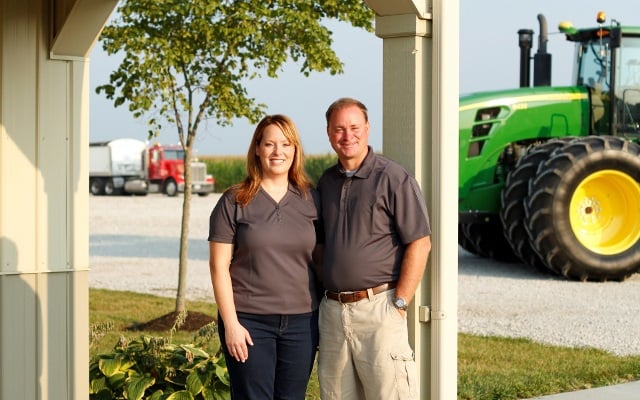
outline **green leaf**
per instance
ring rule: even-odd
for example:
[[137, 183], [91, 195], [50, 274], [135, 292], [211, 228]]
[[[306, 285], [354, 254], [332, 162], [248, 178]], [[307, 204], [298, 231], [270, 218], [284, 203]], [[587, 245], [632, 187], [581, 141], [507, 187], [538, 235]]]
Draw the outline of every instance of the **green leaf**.
[[140, 400], [144, 395], [145, 390], [150, 387], [155, 383], [155, 378], [148, 376], [138, 376], [134, 377], [130, 377], [127, 381], [127, 384], [125, 392], [125, 397], [129, 400]]
[[216, 396], [213, 390], [210, 389], [205, 387], [201, 392], [201, 397], [202, 395], [203, 400], [216, 400]]
[[218, 379], [221, 382], [227, 386], [230, 386], [230, 382], [227, 368], [223, 357], [220, 357], [216, 362], [215, 372]]
[[117, 397], [115, 395], [111, 390], [105, 389], [92, 396], [90, 396], [91, 400], [112, 400]]
[[168, 396], [166, 400], [194, 400], [193, 396], [189, 391], [185, 390], [181, 390], [181, 391], [174, 392], [174, 393], [169, 396]]
[[230, 400], [231, 396], [230, 395], [230, 390], [228, 386], [224, 386], [219, 382], [215, 382], [211, 390], [216, 400]]
[[107, 377], [111, 376], [122, 371], [123, 364], [126, 364], [119, 358], [104, 358], [99, 360], [98, 364], [99, 366], [99, 370]]
[[181, 347], [187, 351], [191, 352], [194, 356], [199, 357], [206, 359], [207, 359], [209, 358], [209, 354], [202, 349], [194, 346], [188, 345], [182, 345]]
[[119, 371], [108, 377], [108, 381], [109, 387], [116, 389], [122, 388], [125, 384], [127, 375], [124, 371]]
[[149, 400], [163, 400], [163, 398], [164, 392], [161, 390], [156, 390], [149, 398]]
[[186, 382], [186, 386], [187, 390], [194, 395], [196, 395], [202, 391], [206, 384], [207, 378], [207, 374], [202, 372], [198, 368], [194, 368], [187, 377]]
[[95, 394], [101, 391], [102, 390], [107, 389], [106, 381], [106, 377], [99, 377], [101, 378], [91, 379], [89, 389], [89, 393], [91, 394]]

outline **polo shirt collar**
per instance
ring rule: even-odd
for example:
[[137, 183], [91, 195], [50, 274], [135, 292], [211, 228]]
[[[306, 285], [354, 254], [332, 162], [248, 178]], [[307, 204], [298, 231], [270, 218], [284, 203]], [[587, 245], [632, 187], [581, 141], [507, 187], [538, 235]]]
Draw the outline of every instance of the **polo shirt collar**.
[[[298, 187], [294, 185], [289, 182], [287, 191], [290, 192], [294, 193], [296, 195], [301, 197], [302, 196], [302, 192]], [[263, 187], [261, 186], [260, 185], [259, 191], [264, 192], [266, 195], [267, 193]]]
[[[361, 178], [364, 179], [368, 177], [373, 169], [374, 164], [375, 154], [371, 146], [368, 146], [368, 153], [360, 167], [356, 171], [353, 177]], [[342, 175], [346, 172], [338, 160], [337, 171]]]
[[302, 196], [302, 193], [300, 189], [296, 186], [289, 183], [288, 187], [288, 191], [292, 192], [297, 195], [300, 196]]

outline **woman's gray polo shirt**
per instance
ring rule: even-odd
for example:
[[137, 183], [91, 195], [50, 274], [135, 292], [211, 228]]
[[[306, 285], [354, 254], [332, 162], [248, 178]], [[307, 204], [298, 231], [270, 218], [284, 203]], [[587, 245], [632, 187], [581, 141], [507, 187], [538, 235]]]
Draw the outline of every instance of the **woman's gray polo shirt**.
[[337, 165], [326, 170], [318, 183], [322, 208], [322, 221], [325, 234], [324, 241], [323, 282], [325, 289], [336, 291], [360, 290], [377, 286], [386, 282], [395, 281], [399, 278], [401, 264], [406, 244], [431, 234], [429, 219], [424, 200], [416, 181], [404, 168], [395, 162], [378, 155], [369, 146], [369, 152], [362, 165], [352, 177], [347, 177]]
[[318, 217], [316, 191], [312, 190], [313, 197], [304, 198], [299, 190], [290, 185], [288, 191], [278, 204], [261, 188], [254, 199], [244, 208], [236, 204], [233, 193], [229, 190], [224, 193], [214, 208], [210, 216], [209, 241], [234, 244], [230, 270], [236, 310], [240, 312], [265, 315], [274, 314], [301, 314], [316, 310], [318, 306], [317, 282], [312, 262], [312, 252], [316, 243], [316, 231], [315, 227]]

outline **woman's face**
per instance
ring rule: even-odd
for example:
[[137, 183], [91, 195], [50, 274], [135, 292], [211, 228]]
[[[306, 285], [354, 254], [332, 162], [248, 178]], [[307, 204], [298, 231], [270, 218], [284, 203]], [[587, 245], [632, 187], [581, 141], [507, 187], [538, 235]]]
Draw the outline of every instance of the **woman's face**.
[[281, 175], [287, 175], [293, 161], [295, 154], [295, 147], [285, 136], [281, 129], [277, 125], [273, 124], [266, 127], [263, 133], [262, 139], [256, 148], [256, 154], [259, 158], [262, 169], [263, 178], [268, 177], [273, 177]]

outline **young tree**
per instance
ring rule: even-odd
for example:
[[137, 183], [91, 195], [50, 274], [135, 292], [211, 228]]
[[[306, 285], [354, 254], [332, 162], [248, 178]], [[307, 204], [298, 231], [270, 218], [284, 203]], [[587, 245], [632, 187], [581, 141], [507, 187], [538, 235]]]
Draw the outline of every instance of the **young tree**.
[[277, 77], [284, 63], [290, 59], [300, 65], [300, 72], [307, 76], [313, 71], [328, 71], [332, 74], [342, 73], [342, 64], [332, 48], [332, 32], [321, 23], [331, 18], [373, 31], [373, 12], [360, 0], [122, 0], [115, 18], [103, 31], [100, 39], [106, 54], [122, 53], [124, 57], [117, 70], [111, 73], [109, 83], [99, 86], [95, 91], [105, 94], [117, 107], [127, 103], [135, 118], [146, 116], [150, 127], [149, 138], [153, 137], [164, 121], [176, 127], [180, 142], [184, 149], [185, 185], [180, 241], [178, 286], [175, 312], [184, 312], [188, 254], [188, 242], [191, 190], [191, 172], [189, 168], [193, 146], [200, 123], [207, 118], [222, 126], [231, 124], [233, 118], [246, 118], [253, 123], [258, 122], [266, 107], [250, 96], [244, 86], [249, 80], [264, 76]]

